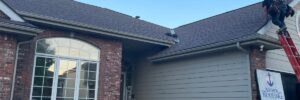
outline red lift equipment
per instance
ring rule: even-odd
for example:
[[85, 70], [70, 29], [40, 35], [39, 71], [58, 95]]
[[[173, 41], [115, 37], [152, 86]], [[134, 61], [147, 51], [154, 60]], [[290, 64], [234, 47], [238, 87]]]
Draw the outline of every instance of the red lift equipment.
[[289, 62], [290, 62], [297, 77], [299, 84], [300, 82], [300, 56], [298, 51], [288, 31], [280, 31], [278, 32], [277, 32], [279, 39], [280, 42], [289, 60]]

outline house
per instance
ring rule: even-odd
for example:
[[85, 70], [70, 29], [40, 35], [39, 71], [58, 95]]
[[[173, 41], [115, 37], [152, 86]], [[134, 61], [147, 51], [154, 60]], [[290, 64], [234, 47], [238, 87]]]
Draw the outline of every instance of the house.
[[[276, 33], [277, 27], [272, 24], [259, 3], [254, 4], [231, 11], [172, 29], [161, 26], [104, 8], [94, 6], [70, 0], [0, 0], [0, 7], [0, 85], [0, 100], [125, 100], [259, 100], [259, 95], [255, 71], [259, 69], [273, 71], [281, 73], [287, 100], [296, 100], [296, 78], [289, 62], [278, 41]], [[297, 34], [299, 30], [299, 12], [297, 15], [286, 20], [288, 30], [299, 49], [300, 40]], [[300, 11], [300, 0], [292, 0], [290, 4], [296, 11]], [[173, 37], [174, 33], [178, 37]]]

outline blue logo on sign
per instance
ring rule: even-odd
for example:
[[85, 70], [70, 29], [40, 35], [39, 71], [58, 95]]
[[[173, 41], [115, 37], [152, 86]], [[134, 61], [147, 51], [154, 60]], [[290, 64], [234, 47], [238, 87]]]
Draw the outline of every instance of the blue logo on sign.
[[267, 84], [271, 87], [275, 84], [274, 83], [271, 79], [271, 74], [269, 72], [267, 76], [268, 76]]

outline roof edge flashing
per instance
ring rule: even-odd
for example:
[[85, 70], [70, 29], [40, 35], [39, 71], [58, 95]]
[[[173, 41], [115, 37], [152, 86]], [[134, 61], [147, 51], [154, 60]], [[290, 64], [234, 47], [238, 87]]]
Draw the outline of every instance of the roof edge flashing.
[[71, 29], [87, 31], [92, 33], [96, 33], [104, 35], [111, 36], [115, 37], [120, 38], [130, 39], [143, 42], [149, 43], [166, 46], [170, 47], [171, 45], [176, 44], [172, 41], [164, 40], [155, 38], [138, 35], [137, 35], [130, 33], [118, 31], [112, 30], [90, 25], [85, 24], [77, 22], [70, 21], [61, 19], [53, 18], [47, 16], [37, 15], [39, 14], [34, 14], [22, 11], [16, 11], [23, 16], [24, 16], [24, 19], [38, 23], [49, 24], [62, 27], [71, 28]]
[[148, 59], [152, 62], [158, 62], [165, 61], [169, 60], [176, 59], [184, 57], [188, 57], [190, 56], [197, 55], [205, 53], [214, 52], [224, 50], [231, 49], [235, 48], [238, 49], [236, 45], [239, 43], [239, 45], [244, 47], [244, 48], [248, 46], [257, 45], [259, 46], [264, 45], [265, 50], [280, 49], [281, 47], [279, 43], [280, 42], [275, 42], [271, 40], [264, 38], [257, 38], [259, 39], [254, 39], [241, 41], [237, 41], [226, 44], [220, 45], [214, 45], [206, 47], [193, 50], [194, 51], [183, 52], [176, 54], [170, 55], [159, 57], [149, 57]]

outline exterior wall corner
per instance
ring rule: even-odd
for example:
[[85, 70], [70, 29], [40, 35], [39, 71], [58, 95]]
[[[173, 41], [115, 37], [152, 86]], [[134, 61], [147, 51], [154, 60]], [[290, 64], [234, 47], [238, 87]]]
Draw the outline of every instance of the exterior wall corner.
[[250, 68], [251, 80], [252, 96], [252, 100], [260, 100], [259, 97], [259, 93], [256, 76], [256, 70], [259, 69], [264, 69], [262, 70], [266, 69], [266, 51], [260, 51], [260, 49], [258, 48], [252, 48], [251, 47], [249, 56], [250, 62]]

